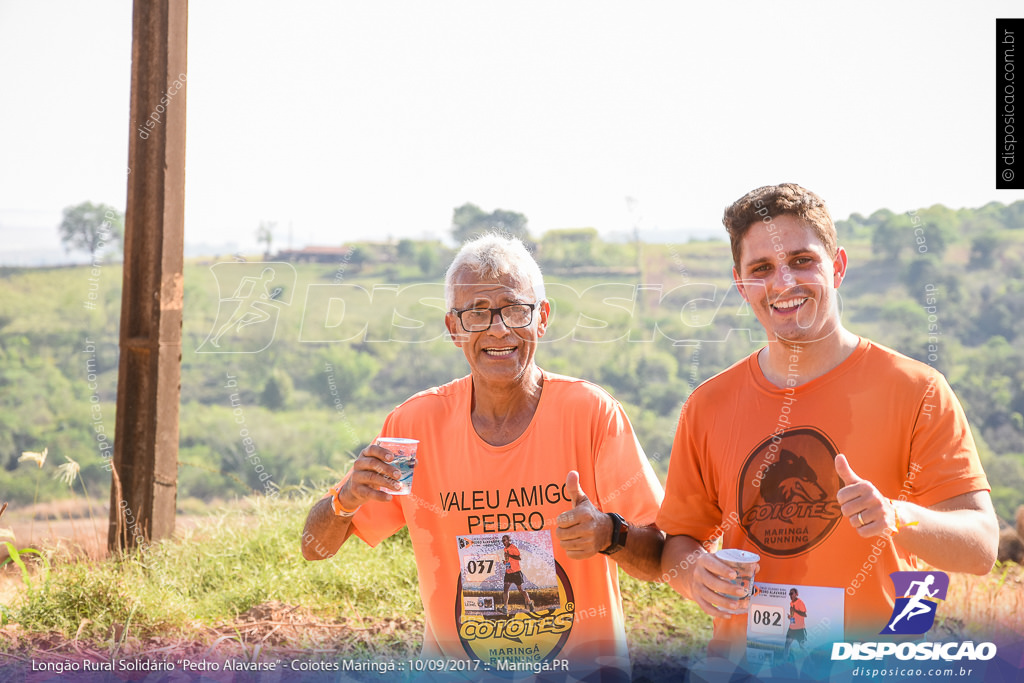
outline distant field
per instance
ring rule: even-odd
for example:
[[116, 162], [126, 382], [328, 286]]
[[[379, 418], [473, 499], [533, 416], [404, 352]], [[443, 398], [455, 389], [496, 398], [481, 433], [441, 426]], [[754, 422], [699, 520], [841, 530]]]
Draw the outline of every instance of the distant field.
[[[191, 509], [214, 500], [335, 477], [375, 434], [388, 411], [413, 393], [467, 373], [465, 360], [446, 338], [441, 320], [441, 263], [426, 274], [412, 263], [275, 264], [275, 303], [268, 323], [224, 333], [222, 353], [209, 346], [231, 311], [230, 297], [241, 275], [260, 276], [266, 263], [191, 260], [185, 267], [178, 486], [179, 505]], [[643, 268], [636, 272], [633, 245], [603, 245], [598, 253], [610, 258], [605, 275], [552, 274], [547, 277], [554, 313], [536, 357], [542, 368], [598, 382], [623, 403], [657, 472], [664, 476], [680, 406], [695, 386], [763, 345], [764, 334], [731, 283], [731, 254], [726, 241], [696, 241], [680, 245], [642, 245]], [[1024, 260], [1024, 230], [997, 231], [1001, 246], [983, 266], [972, 265], [969, 232], [940, 255], [917, 253], [912, 229], [897, 260], [881, 257], [867, 230], [859, 227], [856, 238], [846, 240], [851, 268], [840, 292], [844, 320], [851, 329], [935, 366], [945, 373], [964, 404], [992, 482], [997, 512], [1008, 519], [1024, 501], [1024, 318], [1024, 283], [1014, 274]], [[0, 386], [11, 387], [0, 393], [0, 492], [15, 508], [69, 496], [72, 491], [54, 477], [54, 468], [71, 458], [81, 466], [80, 478], [94, 499], [107, 500], [110, 474], [102, 467], [110, 453], [115, 420], [121, 266], [0, 270], [5, 296], [0, 302]], [[41, 471], [17, 460], [21, 452], [48, 447], [52, 456]], [[243, 429], [256, 445], [257, 464], [243, 446]], [[924, 308], [926, 286], [935, 286], [933, 314]], [[573, 273], [573, 269], [550, 266], [549, 273]]]

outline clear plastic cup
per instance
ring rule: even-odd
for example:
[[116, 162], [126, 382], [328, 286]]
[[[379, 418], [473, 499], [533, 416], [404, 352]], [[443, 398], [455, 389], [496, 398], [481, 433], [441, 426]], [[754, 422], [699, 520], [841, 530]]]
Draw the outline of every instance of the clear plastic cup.
[[381, 437], [376, 440], [375, 444], [387, 450], [393, 454], [394, 458], [390, 464], [399, 469], [400, 473], [398, 481], [401, 487], [398, 491], [388, 488], [382, 488], [381, 490], [393, 495], [410, 495], [414, 468], [416, 464], [419, 441], [415, 439], [392, 437]]
[[[731, 595], [723, 596], [733, 600], [743, 600], [752, 597], [755, 574], [755, 569], [761, 557], [755, 553], [738, 549], [722, 549], [715, 553], [717, 558], [734, 569], [737, 573], [736, 578], [732, 579], [732, 583], [742, 587], [745, 595], [739, 596]], [[748, 610], [742, 610], [736, 613], [743, 614]]]

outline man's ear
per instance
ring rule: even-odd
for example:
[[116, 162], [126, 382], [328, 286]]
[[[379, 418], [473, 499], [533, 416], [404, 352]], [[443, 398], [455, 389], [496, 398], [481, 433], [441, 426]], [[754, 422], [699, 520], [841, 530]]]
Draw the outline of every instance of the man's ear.
[[542, 337], [545, 333], [547, 328], [551, 311], [549, 301], [545, 299], [539, 303], [538, 308], [539, 317], [538, 326], [538, 338]]
[[834, 276], [834, 287], [838, 288], [845, 277], [848, 261], [847, 253], [843, 247], [839, 247], [836, 256], [833, 260]]
[[450, 312], [446, 312], [445, 317], [445, 326], [455, 346], [461, 349], [463, 341], [461, 326], [455, 315]]
[[746, 289], [743, 282], [740, 278], [737, 270], [735, 266], [732, 269], [732, 275], [738, 291], [743, 299], [749, 303], [749, 299], [747, 295]]

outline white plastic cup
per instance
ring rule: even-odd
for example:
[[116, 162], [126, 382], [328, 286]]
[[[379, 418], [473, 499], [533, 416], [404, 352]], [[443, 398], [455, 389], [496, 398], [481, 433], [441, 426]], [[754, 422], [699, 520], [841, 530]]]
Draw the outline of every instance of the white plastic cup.
[[390, 464], [399, 469], [400, 473], [398, 481], [401, 487], [398, 491], [388, 488], [381, 488], [381, 490], [393, 495], [410, 495], [414, 468], [416, 464], [419, 441], [415, 439], [392, 437], [381, 437], [376, 440], [375, 444], [391, 452], [394, 458]]
[[739, 596], [724, 596], [734, 599], [742, 600], [752, 596], [756, 565], [761, 558], [755, 553], [738, 549], [722, 549], [715, 553], [717, 558], [734, 569], [737, 573], [737, 577], [730, 582], [742, 587], [745, 595]]

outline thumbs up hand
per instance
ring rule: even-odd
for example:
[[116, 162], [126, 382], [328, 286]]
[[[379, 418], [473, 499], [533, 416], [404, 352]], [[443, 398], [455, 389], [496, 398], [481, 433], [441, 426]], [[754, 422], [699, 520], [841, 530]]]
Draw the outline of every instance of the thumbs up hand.
[[580, 560], [589, 558], [611, 545], [612, 523], [610, 518], [595, 507], [581, 488], [578, 471], [570, 471], [566, 477], [565, 495], [573, 504], [573, 509], [561, 513], [556, 519], [555, 535], [562, 547], [570, 558]]
[[876, 487], [869, 481], [860, 477], [852, 468], [844, 454], [838, 454], [835, 459], [835, 469], [843, 485], [837, 493], [837, 501], [841, 507], [842, 514], [861, 537], [868, 538], [883, 534], [886, 530], [896, 529], [895, 509], [890, 501], [880, 493]]
[[581, 487], [579, 473], [573, 469], [567, 475], [565, 487], [566, 494], [573, 503], [574, 508], [584, 503], [589, 503], [589, 499]]
[[845, 487], [867, 481], [858, 476], [853, 470], [844, 454], [838, 454], [835, 459], [835, 467], [837, 473]]

